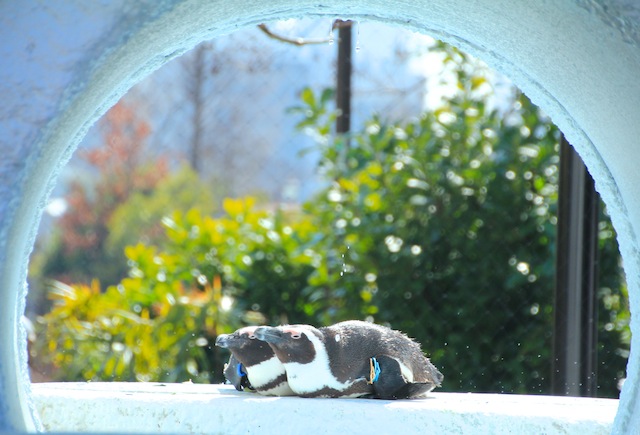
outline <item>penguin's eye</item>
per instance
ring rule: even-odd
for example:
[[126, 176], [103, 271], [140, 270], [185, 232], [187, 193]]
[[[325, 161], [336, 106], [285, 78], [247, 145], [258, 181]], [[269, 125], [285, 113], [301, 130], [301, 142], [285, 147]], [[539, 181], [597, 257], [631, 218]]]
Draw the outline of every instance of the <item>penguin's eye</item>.
[[301, 333], [297, 332], [293, 333], [291, 333], [291, 338], [296, 339], [300, 339], [301, 337]]
[[253, 334], [251, 334], [247, 337], [252, 340], [256, 339], [256, 336]]

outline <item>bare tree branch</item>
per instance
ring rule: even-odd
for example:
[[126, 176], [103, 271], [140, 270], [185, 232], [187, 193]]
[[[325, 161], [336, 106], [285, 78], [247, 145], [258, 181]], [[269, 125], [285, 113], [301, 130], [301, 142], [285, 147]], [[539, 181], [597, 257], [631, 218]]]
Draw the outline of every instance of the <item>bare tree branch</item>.
[[307, 39], [299, 37], [295, 38], [286, 37], [272, 32], [265, 24], [261, 24], [257, 27], [269, 37], [276, 40], [286, 43], [292, 44], [297, 46], [310, 45], [326, 44], [332, 41], [329, 39]]

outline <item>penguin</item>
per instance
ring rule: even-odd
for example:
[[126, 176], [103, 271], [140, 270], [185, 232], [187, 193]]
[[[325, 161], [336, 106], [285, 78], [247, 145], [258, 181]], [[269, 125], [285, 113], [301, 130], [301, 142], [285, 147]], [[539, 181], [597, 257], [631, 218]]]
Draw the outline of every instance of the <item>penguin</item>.
[[[224, 371], [225, 377], [239, 390], [246, 386], [262, 395], [273, 396], [284, 396], [295, 395], [289, 387], [284, 367], [268, 344], [256, 339], [254, 332], [257, 326], [249, 326], [239, 329], [231, 334], [220, 334], [216, 340], [216, 346], [229, 349], [237, 364], [233, 362], [231, 358]], [[247, 380], [243, 385], [242, 379], [245, 375]]]
[[268, 343], [284, 366], [290, 388], [300, 397], [364, 397], [382, 399], [408, 399], [422, 397], [442, 383], [443, 376], [422, 352], [419, 344], [402, 333], [383, 326], [361, 321], [347, 321], [319, 329], [309, 325], [288, 325], [277, 327], [257, 327], [254, 332], [257, 338]]
[[223, 371], [224, 376], [228, 383], [233, 385], [237, 391], [242, 391], [246, 388], [250, 390], [254, 390], [248, 380], [247, 374], [244, 371], [241, 363], [237, 360], [232, 353], [227, 364], [225, 363]]

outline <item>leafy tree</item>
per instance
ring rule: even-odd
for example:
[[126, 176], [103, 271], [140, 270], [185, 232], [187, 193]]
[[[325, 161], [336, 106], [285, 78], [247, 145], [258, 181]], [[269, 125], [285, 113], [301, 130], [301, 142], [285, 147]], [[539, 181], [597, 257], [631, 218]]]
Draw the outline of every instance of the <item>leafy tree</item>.
[[146, 244], [157, 244], [164, 237], [164, 233], [161, 222], [163, 217], [172, 211], [187, 211], [193, 209], [199, 209], [203, 214], [210, 215], [215, 211], [215, 200], [207, 183], [202, 182], [197, 173], [185, 165], [157, 182], [159, 183], [151, 190], [147, 191], [134, 190], [129, 196], [126, 201], [116, 207], [108, 221], [108, 235], [105, 242], [105, 249], [109, 256], [120, 258], [126, 246], [136, 242], [142, 242]]
[[[402, 125], [384, 125], [374, 118], [362, 132], [352, 135], [348, 149], [341, 138], [327, 140], [322, 167], [333, 182], [320, 199], [307, 205], [307, 210], [319, 217], [322, 225], [332, 230], [322, 242], [334, 272], [326, 275], [337, 300], [345, 300], [345, 306], [351, 306], [361, 299], [359, 316], [390, 324], [416, 337], [446, 374], [446, 389], [469, 391], [544, 391], [548, 384], [551, 310], [554, 263], [553, 243], [555, 227], [551, 218], [555, 212], [558, 133], [522, 95], [518, 96], [506, 126], [500, 113], [487, 110], [483, 102], [462, 95], [434, 113], [426, 113], [420, 120]], [[333, 321], [348, 317], [350, 312], [338, 313]]]
[[[546, 116], [521, 94], [516, 94], [509, 109], [503, 113], [488, 107], [480, 90], [487, 82], [471, 70], [464, 55], [444, 46], [447, 62], [457, 76], [459, 92], [433, 113], [425, 113], [419, 120], [397, 125], [384, 124], [375, 118], [360, 132], [353, 133], [349, 139], [331, 134], [332, 114], [326, 110], [327, 92], [317, 98], [309, 88], [302, 92], [303, 106], [295, 110], [304, 116], [299, 125], [316, 137], [323, 152], [320, 171], [333, 183], [313, 201], [306, 205], [306, 211], [318, 217], [320, 226], [329, 229], [314, 250], [325, 253], [324, 269], [314, 273], [331, 291], [332, 301], [326, 312], [328, 321], [337, 321], [355, 315], [391, 325], [419, 339], [445, 374], [445, 391], [535, 392], [549, 393], [554, 274], [559, 131]], [[624, 283], [617, 263], [619, 258], [610, 222], [606, 218], [601, 224], [600, 242], [602, 250], [601, 335], [600, 395], [616, 397], [617, 382], [623, 375], [628, 338], [628, 315], [625, 308]]]
[[[362, 307], [361, 315], [390, 324], [417, 337], [449, 374], [445, 388], [468, 391], [548, 392], [555, 246], [555, 205], [557, 198], [557, 146], [559, 131], [523, 95], [517, 95], [506, 114], [488, 108], [480, 90], [487, 82], [470, 68], [465, 55], [445, 46], [446, 60], [457, 76], [459, 92], [433, 113], [426, 113], [419, 121], [387, 126], [375, 118], [362, 131], [352, 134], [349, 141], [331, 135], [332, 114], [326, 110], [327, 91], [317, 98], [309, 88], [302, 92], [303, 106], [296, 110], [305, 117], [298, 126], [311, 132], [323, 150], [322, 171], [334, 183], [315, 201], [307, 205], [308, 211], [321, 217], [322, 225], [334, 230], [324, 239], [328, 266], [334, 271], [326, 274], [336, 300]], [[628, 320], [624, 312], [624, 286], [617, 264], [617, 249], [608, 220], [602, 221], [603, 281], [616, 283], [602, 290], [602, 313], [612, 319], [600, 325], [606, 340], [618, 342], [619, 349], [605, 360], [617, 359], [616, 364], [601, 366], [602, 394], [617, 395], [614, 379], [620, 379], [627, 338], [619, 332], [627, 330]], [[334, 321], [350, 315], [335, 310]]]
[[621, 259], [614, 229], [605, 208], [600, 214], [599, 225], [599, 254], [598, 265], [599, 281], [598, 346], [598, 394], [607, 397], [618, 397], [618, 390], [626, 377], [626, 367], [630, 349], [631, 334], [630, 327], [630, 316], [627, 286], [622, 271]]
[[149, 133], [149, 127], [133, 106], [121, 101], [108, 112], [101, 122], [104, 146], [94, 148], [81, 152], [81, 157], [98, 175], [95, 185], [88, 186], [78, 181], [72, 182], [65, 198], [69, 210], [59, 219], [58, 225], [60, 232], [54, 236], [53, 246], [48, 249], [40, 275], [68, 282], [80, 282], [89, 283], [95, 278], [106, 284], [116, 283], [126, 272], [126, 265], [120, 253], [110, 252], [106, 246], [110, 232], [109, 224], [114, 211], [134, 193], [149, 194], [167, 173], [166, 163], [162, 160], [146, 164], [143, 155], [145, 140]]

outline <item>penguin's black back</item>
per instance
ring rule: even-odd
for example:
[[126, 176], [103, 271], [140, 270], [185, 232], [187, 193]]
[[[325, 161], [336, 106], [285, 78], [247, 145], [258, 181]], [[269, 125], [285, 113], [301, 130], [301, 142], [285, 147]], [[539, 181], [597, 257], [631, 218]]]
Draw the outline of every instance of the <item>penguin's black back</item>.
[[[419, 344], [401, 332], [383, 326], [361, 321], [345, 321], [331, 326], [320, 328], [325, 346], [332, 361], [341, 361], [337, 364], [332, 363], [331, 368], [333, 375], [342, 382], [353, 376], [354, 369], [369, 372], [370, 358], [379, 355], [387, 355], [400, 361], [412, 372], [413, 378], [408, 381], [417, 383], [432, 382], [439, 384], [442, 376], [424, 355]], [[363, 366], [359, 369], [355, 368]]]

